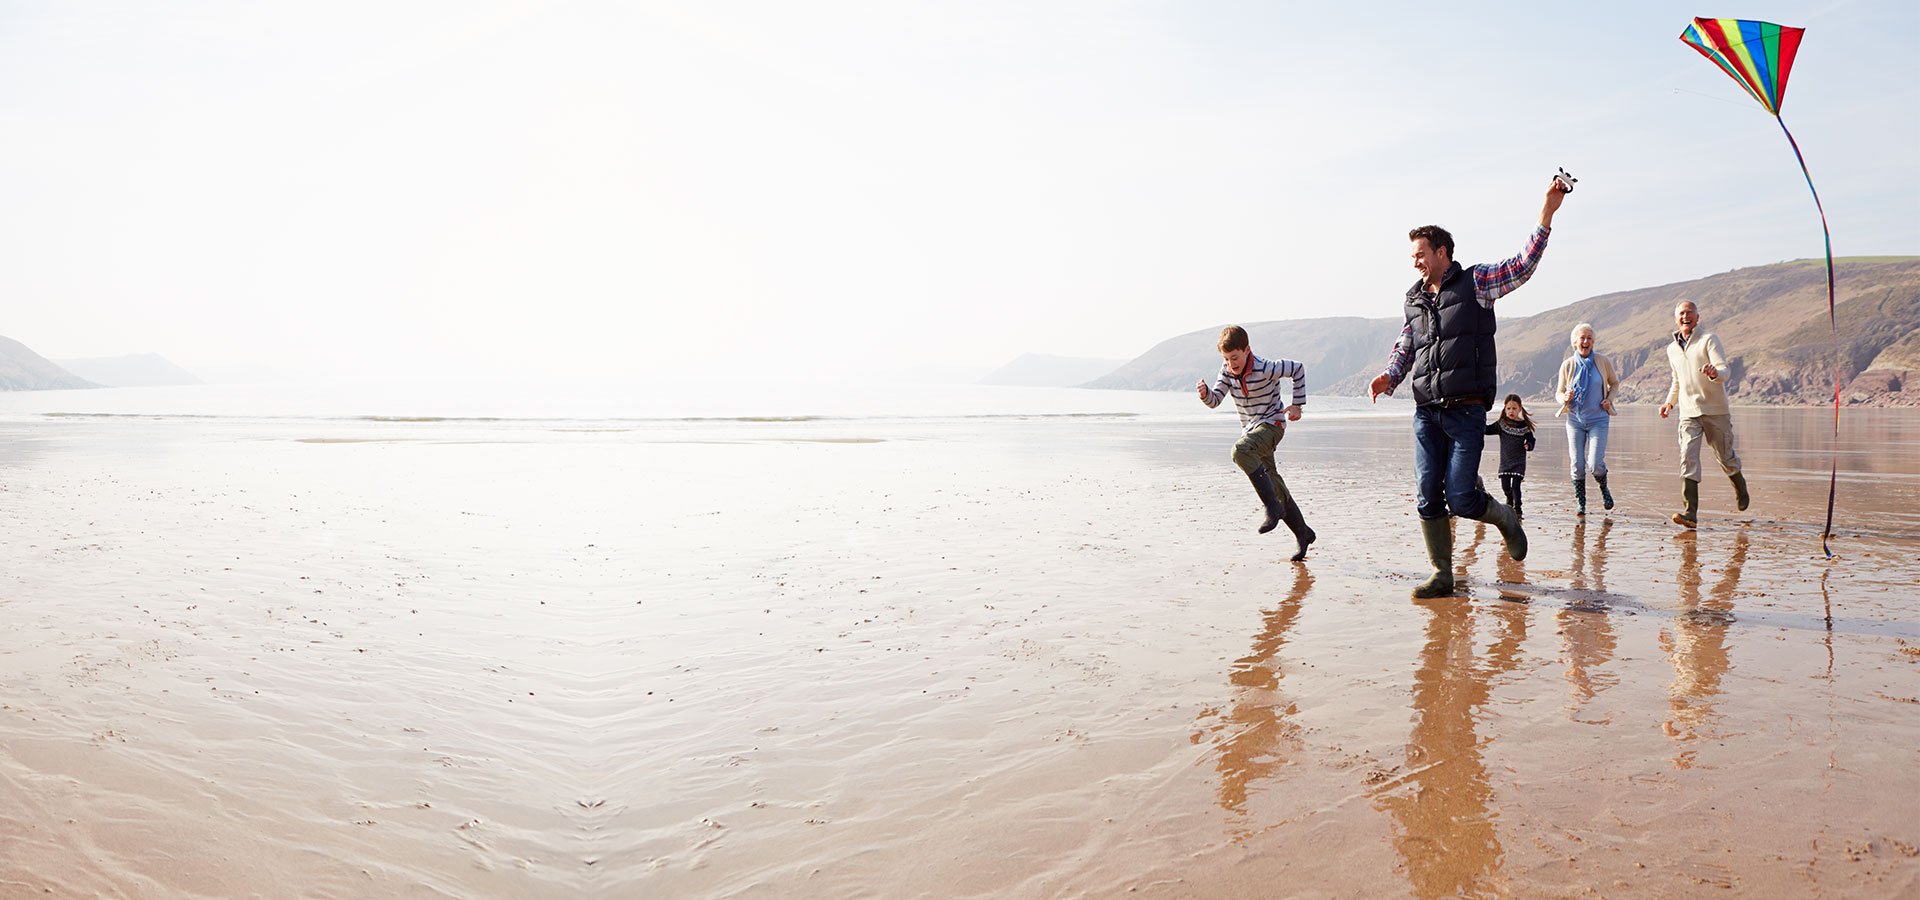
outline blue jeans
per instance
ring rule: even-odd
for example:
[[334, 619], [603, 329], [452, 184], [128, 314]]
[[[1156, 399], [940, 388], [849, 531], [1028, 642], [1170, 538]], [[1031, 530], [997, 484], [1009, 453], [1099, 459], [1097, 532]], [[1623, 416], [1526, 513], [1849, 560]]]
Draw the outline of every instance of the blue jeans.
[[1605, 457], [1611, 417], [1602, 409], [1589, 417], [1569, 412], [1566, 422], [1566, 429], [1572, 469], [1572, 480], [1581, 482], [1589, 471], [1597, 478], [1605, 477], [1607, 473]]
[[1424, 520], [1445, 518], [1450, 515], [1474, 519], [1484, 517], [1490, 497], [1478, 487], [1477, 481], [1485, 435], [1486, 408], [1475, 405], [1447, 408], [1434, 405], [1416, 407], [1414, 435], [1419, 517]]

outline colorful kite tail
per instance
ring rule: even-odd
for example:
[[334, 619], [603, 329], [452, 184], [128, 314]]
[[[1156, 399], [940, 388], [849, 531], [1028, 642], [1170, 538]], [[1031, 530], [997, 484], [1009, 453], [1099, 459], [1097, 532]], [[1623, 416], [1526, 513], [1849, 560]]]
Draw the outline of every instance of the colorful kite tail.
[[1835, 313], [1835, 283], [1830, 231], [1817, 193], [1800, 150], [1783, 120], [1776, 115], [1776, 120], [1781, 126], [1796, 156], [1820, 214], [1825, 242], [1827, 285], [1829, 305], [1830, 331], [1834, 348], [1836, 373], [1834, 382], [1833, 459], [1830, 469], [1830, 481], [1826, 520], [1822, 534], [1822, 549], [1827, 558], [1833, 558], [1828, 542], [1832, 535], [1833, 518], [1837, 488], [1837, 466], [1839, 451], [1839, 419], [1842, 365], [1837, 338], [1837, 321]]

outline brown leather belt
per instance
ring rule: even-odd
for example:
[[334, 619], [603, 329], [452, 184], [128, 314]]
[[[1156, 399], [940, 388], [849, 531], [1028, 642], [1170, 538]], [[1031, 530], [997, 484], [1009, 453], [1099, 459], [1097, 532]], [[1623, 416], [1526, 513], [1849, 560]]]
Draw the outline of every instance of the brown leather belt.
[[1451, 398], [1441, 401], [1438, 405], [1444, 408], [1453, 408], [1465, 406], [1480, 406], [1484, 409], [1487, 405], [1482, 397], [1476, 396]]

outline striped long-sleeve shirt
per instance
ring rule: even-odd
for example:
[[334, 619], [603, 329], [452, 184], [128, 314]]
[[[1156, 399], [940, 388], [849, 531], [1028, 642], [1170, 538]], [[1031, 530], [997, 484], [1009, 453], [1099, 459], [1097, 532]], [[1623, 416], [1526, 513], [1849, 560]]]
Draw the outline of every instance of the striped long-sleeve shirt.
[[[1477, 301], [1485, 308], [1492, 309], [1496, 300], [1522, 286], [1534, 273], [1544, 252], [1550, 232], [1548, 226], [1537, 226], [1519, 255], [1498, 263], [1476, 265], [1467, 271], [1473, 279]], [[1404, 323], [1396, 343], [1390, 351], [1385, 370], [1389, 380], [1388, 394], [1401, 383], [1408, 371], [1413, 355], [1413, 333], [1412, 320]]]
[[1234, 373], [1224, 362], [1216, 381], [1203, 402], [1210, 408], [1217, 407], [1227, 394], [1232, 396], [1244, 430], [1251, 430], [1262, 422], [1285, 428], [1285, 411], [1289, 403], [1283, 401], [1280, 386], [1281, 379], [1290, 379], [1292, 386], [1291, 406], [1306, 404], [1305, 368], [1301, 363], [1286, 359], [1267, 360], [1250, 354], [1244, 376]]

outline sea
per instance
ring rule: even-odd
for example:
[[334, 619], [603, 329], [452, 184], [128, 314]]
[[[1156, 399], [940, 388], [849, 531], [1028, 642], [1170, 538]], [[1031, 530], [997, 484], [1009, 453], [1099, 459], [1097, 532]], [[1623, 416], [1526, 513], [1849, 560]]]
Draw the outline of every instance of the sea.
[[[439, 423], [468, 428], [523, 429], [588, 426], [625, 429], [694, 428], [702, 423], [751, 422], [984, 420], [997, 418], [1118, 417], [1187, 423], [1234, 419], [1230, 402], [1209, 410], [1190, 392], [810, 379], [769, 378], [748, 374], [707, 379], [628, 381], [603, 379], [481, 380], [351, 380], [0, 392], [0, 423], [124, 417], [154, 420], [363, 423], [370, 427]], [[1313, 396], [1308, 407], [1313, 418], [1405, 417], [1412, 408], [1407, 400], [1385, 397], [1372, 404], [1364, 398]]]

